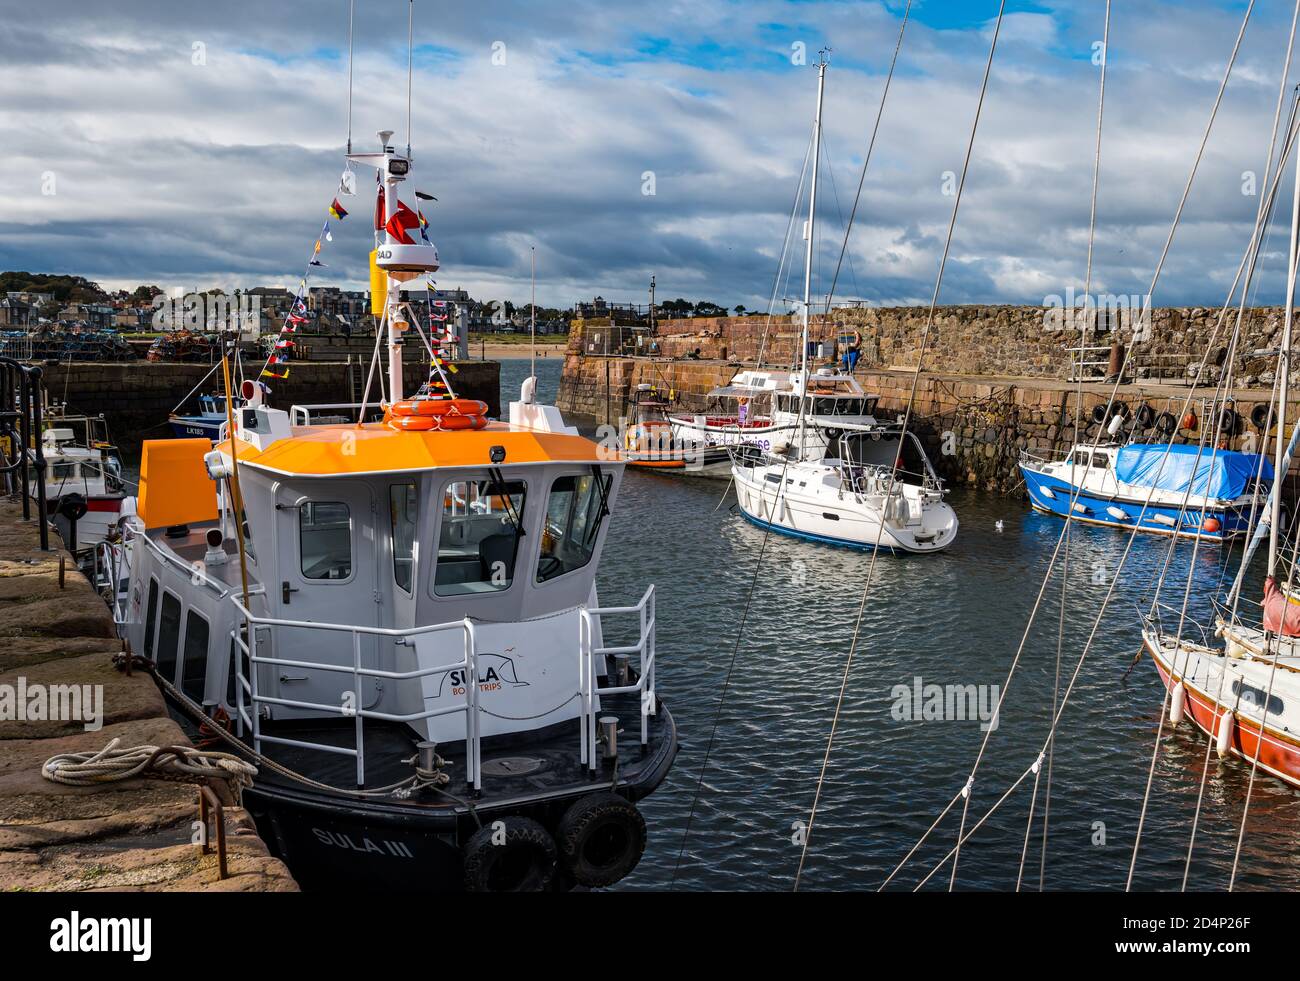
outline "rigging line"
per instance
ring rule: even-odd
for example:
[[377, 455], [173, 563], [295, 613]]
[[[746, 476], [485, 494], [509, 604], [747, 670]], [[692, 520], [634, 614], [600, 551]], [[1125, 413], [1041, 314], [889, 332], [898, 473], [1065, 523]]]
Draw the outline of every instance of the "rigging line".
[[834, 295], [849, 239], [863, 190], [865, 179], [879, 129], [908, 20], [912, 0], [907, 0], [894, 50], [886, 77], [861, 172], [859, 182], [830, 287], [827, 293], [825, 314], [829, 314], [831, 301]]
[[[1269, 651], [1273, 650], [1268, 689], [1265, 694], [1260, 722], [1261, 728], [1255, 753], [1252, 759], [1250, 779], [1244, 804], [1242, 818], [1234, 854], [1234, 861], [1229, 886], [1230, 893], [1234, 887], [1241, 847], [1244, 839], [1245, 824], [1249, 808], [1260, 752], [1264, 740], [1268, 701], [1272, 694], [1276, 669], [1280, 652], [1274, 645], [1280, 645], [1280, 634], [1266, 638], [1266, 659]], [[1224, 715], [1236, 713], [1237, 705], [1231, 711], [1215, 716], [1216, 724], [1215, 729], [1207, 730], [1207, 743], [1201, 783], [1201, 796], [1203, 796], [1210, 749], [1216, 741], [1217, 727]], [[1219, 685], [1215, 698], [1216, 706], [1222, 705], [1222, 692], [1227, 673], [1226, 660], [1220, 667]], [[1295, 546], [1300, 545], [1300, 524], [1292, 529], [1293, 555]], [[1296, 568], [1293, 562], [1285, 589], [1290, 590], [1294, 583]], [[1185, 891], [1191, 856], [1191, 843], [1184, 873], [1183, 887]], [[1201, 808], [1201, 797], [1198, 797], [1197, 818]], [[1196, 824], [1192, 830], [1194, 837]]]
[[[981, 115], [1004, 13], [1006, 0], [1000, 0], [999, 7], [971, 132], [968, 142], [947, 236], [924, 333], [916, 371], [913, 376], [911, 390], [904, 416], [903, 431], [907, 431], [918, 385], [921, 365], [929, 340], [948, 254], [950, 250], [957, 216], [968, 172], [978, 125]], [[955, 880], [960, 848], [960, 828], [964, 826], [970, 798], [968, 790], [963, 802], [956, 857], [954, 857], [950, 891]], [[894, 468], [896, 472], [898, 461], [896, 457]]]
[[[835, 203], [838, 219], [847, 228], [834, 176], [828, 147], [830, 143], [823, 134], [822, 141], [823, 145], [822, 154]], [[849, 269], [854, 281], [855, 288], [861, 293], [856, 278], [856, 272], [850, 257], [849, 262]], [[824, 329], [829, 311], [828, 306], [822, 317], [822, 325]], [[821, 258], [819, 249], [819, 278]]]
[[756, 370], [762, 367], [768, 338], [773, 318], [773, 313], [777, 296], [781, 288], [781, 277], [789, 251], [791, 236], [800, 203], [812, 149], [812, 139], [810, 135], [784, 238], [782, 251], [775, 274], [765, 322], [756, 363]]
[[[1172, 686], [1162, 699], [1161, 711], [1139, 819], [1126, 887], [1126, 891], [1131, 888], [1139, 848], [1152, 788], [1156, 763], [1159, 755], [1160, 744], [1172, 694]], [[1297, 131], [1293, 125], [1288, 134], [1288, 138], [1278, 162], [1277, 178], [1279, 178], [1294, 145]], [[1280, 179], [1275, 179], [1269, 193], [1270, 197], [1275, 197], [1280, 185]], [[1258, 239], [1260, 231], [1259, 217], [1257, 219], [1255, 232], [1252, 239]], [[1176, 649], [1170, 669], [1176, 669], [1177, 662]], [[1271, 213], [1272, 201], [1262, 213]], [[1185, 664], [1190, 661], [1190, 649], [1185, 660]], [[1242, 268], [1245, 268], [1246, 256], [1243, 256]], [[1238, 282], [1234, 281], [1232, 293], [1234, 293]], [[1180, 616], [1179, 635], [1181, 635], [1182, 624]], [[1242, 269], [1238, 270], [1238, 281], [1242, 274]], [[1190, 392], [1186, 404], [1190, 403], [1191, 397]], [[1163, 643], [1158, 634], [1157, 643]], [[1155, 599], [1151, 611], [1155, 610]], [[1251, 246], [1248, 244], [1247, 256]], [[1165, 577], [1162, 572], [1161, 581]], [[1234, 603], [1233, 613], [1236, 608]]]
[[[917, 360], [899, 436], [899, 450], [894, 456], [890, 477], [883, 499], [886, 505], [893, 493], [926, 353], [934, 324], [937, 304], [969, 168], [1002, 23], [1006, 0], [1001, 0], [984, 70], [981, 87], [963, 161], [961, 176], [956, 193]], [[856, 651], [884, 529], [882, 514], [855, 621], [854, 630], [840, 685], [822, 764], [815, 790], [807, 831], [804, 836], [794, 889], [798, 888], [828, 767], [854, 655]], [[965, 789], [967, 804], [969, 800], [969, 783]]]
[[[1021, 891], [1021, 887], [1032, 825], [1037, 801], [1040, 774], [1036, 774], [1033, 791], [1031, 798], [1025, 837], [1023, 842], [1015, 889], [1017, 893]], [[1040, 892], [1042, 891], [1040, 873]]]
[[[1277, 191], [1288, 154], [1295, 136], [1294, 126], [1300, 101], [1300, 96], [1293, 96], [1288, 125], [1288, 139], [1284, 145], [1282, 154], [1279, 158], [1277, 172], [1273, 177], [1273, 185], [1271, 189], [1269, 209], [1266, 218], [1271, 234], [1272, 213]], [[1239, 596], [1246, 572], [1246, 567], [1254, 551], [1255, 543], [1253, 531], [1243, 551], [1242, 562], [1229, 595], [1232, 600], [1232, 611], [1235, 616]], [[1273, 392], [1270, 398], [1270, 419], [1273, 414], [1272, 405], [1279, 399], [1284, 375], [1279, 359], [1279, 369], [1275, 374]], [[1289, 71], [1290, 59], [1293, 48], [1289, 44], [1288, 51], [1288, 59], [1282, 82], [1284, 90], [1286, 83], [1286, 75]], [[1293, 14], [1291, 43], [1293, 46], [1297, 19]], [[1263, 459], [1267, 454], [1262, 452], [1258, 475], [1262, 476]], [[1300, 14], [1300, 2], [1297, 2], [1296, 14]], [[1273, 421], [1280, 426], [1283, 420], [1279, 418]], [[1252, 520], [1254, 516], [1254, 498], [1252, 498]], [[1282, 480], [1281, 476], [1275, 474], [1275, 480]], [[1266, 188], [1269, 174], [1266, 170]], [[1284, 406], [1281, 415], [1286, 415]], [[1267, 438], [1267, 429], [1265, 429], [1265, 441]], [[1272, 149], [1270, 146], [1270, 163]]]
[[938, 864], [914, 887], [913, 891], [917, 892], [951, 859], [955, 861], [962, 844], [969, 840], [988, 819], [1009, 797], [1031, 772], [1036, 772], [1039, 766], [1037, 762], [1024, 771], [1016, 781], [1011, 785], [991, 808], [963, 836], [959, 837], [956, 844]]
[[1229, 59], [1221, 82], [1203, 135], [1168, 236], [1153, 274], [1152, 284], [1145, 300], [1145, 308], [1149, 314], [1152, 297], [1169, 251], [1196, 174], [1203, 156], [1214, 123], [1241, 46], [1242, 40], [1253, 10], [1255, 0], [1249, 0]]
[[[1269, 700], [1272, 695], [1277, 668], [1280, 657], [1281, 630], [1285, 627], [1285, 614], [1279, 631], [1272, 639], [1274, 646], [1268, 686], [1262, 706], [1259, 724], [1260, 732], [1256, 742], [1256, 749], [1252, 759], [1251, 768], [1234, 855], [1228, 890], [1231, 893], [1234, 889], [1239, 866], [1239, 862], [1254, 785], [1257, 773], [1260, 754], [1265, 737]], [[1287, 584], [1288, 594], [1294, 585], [1297, 565], [1293, 561]], [[1221, 667], [1221, 676], [1226, 676], [1227, 672], [1226, 663]]]
[[347, 123], [347, 154], [352, 153], [352, 107], [353, 85], [353, 28], [355, 0], [349, 0], [348, 55]]
[[[1086, 306], [1091, 295], [1091, 288], [1102, 139], [1106, 72], [1109, 54], [1108, 43], [1111, 7], [1110, 0], [1106, 0], [1104, 18], [1096, 132], [1094, 146], [1094, 161], [1090, 202], [1089, 232], [1085, 269], [1085, 316], [1080, 343], [1081, 348], [1086, 347], [1088, 326]], [[1068, 595], [1070, 548], [1074, 514], [1073, 507], [1065, 519], [1067, 524], [1061, 576], [1061, 596], [1056, 651], [1053, 696], [1053, 717], [1057, 711], [1064, 641], [1065, 618]], [[1042, 841], [1040, 851], [1039, 892], [1044, 891], [1054, 757], [1054, 736], [1050, 736], [1048, 747], [1044, 803], [1042, 819]], [[1075, 430], [1077, 434], [1081, 421], [1083, 383], [1081, 370], [1077, 375], [1077, 389], [1075, 409]], [[1035, 800], [1039, 778], [1035, 777]], [[1032, 825], [1033, 810], [1031, 806], [1030, 821]]]
[[[725, 701], [744, 632], [767, 546], [771, 533], [771, 522], [765, 522], [764, 530], [737, 632], [735, 642], [725, 675], [722, 689], [719, 695], [709, 736], [679, 849], [670, 881], [670, 889], [675, 885], [695, 814]], [[821, 122], [821, 103], [819, 94], [818, 111], [815, 117], [804, 169], [806, 174], [808, 160], [812, 159], [814, 175], [816, 172], [816, 160], [812, 155], [820, 134]], [[802, 440], [802, 427], [806, 398], [801, 398], [796, 430]], [[785, 476], [793, 453], [786, 455], [781, 474], [781, 487], [784, 494]], [[815, 177], [810, 181], [812, 198], [815, 202]], [[736, 462], [732, 456], [732, 470], [734, 479]], [[779, 494], [775, 506], [781, 503]], [[800, 186], [802, 191], [803, 179], [801, 175]], [[807, 388], [805, 372], [805, 393]], [[813, 204], [810, 200], [810, 213]]]
[[[1102, 603], [1092, 630], [1082, 652], [1078, 663], [1067, 687], [1056, 718], [1053, 723], [1054, 729], [1064, 711], [1068, 700], [1101, 621], [1104, 616], [1138, 533], [1138, 523], [1131, 530], [1117, 569]], [[995, 712], [999, 711], [1009, 689], [1011, 680], [1014, 675], [1031, 627], [1035, 619], [1052, 570], [1055, 566], [1056, 558], [1059, 553], [1065, 533], [1065, 525], [1062, 531], [1048, 565], [1047, 572], [1034, 605], [1030, 613], [1026, 628], [1021, 640], [1020, 647], [1013, 661], [999, 699]], [[1183, 406], [1179, 414], [1185, 414], [1194, 398], [1196, 390], [1200, 385], [1200, 379], [1204, 373], [1205, 363], [1217, 343], [1219, 334], [1226, 319], [1227, 305], [1225, 304], [1214, 331], [1206, 346], [1206, 358], [1202, 360], [1201, 364], [1183, 401]], [[1112, 386], [1106, 407], [1108, 415], [1115, 402], [1119, 387], [1132, 355], [1131, 347]], [[972, 770], [967, 787], [972, 783], [990, 735], [986, 733], [980, 749], [980, 753]], [[1246, 263], [1246, 255], [1244, 254], [1229, 295], [1234, 295]], [[1137, 519], [1139, 524], [1149, 506], [1154, 493], [1154, 488], [1149, 492]], [[1081, 491], [1081, 487], [1076, 487], [1072, 493], [1070, 500], [1071, 511]], [[906, 857], [890, 874], [885, 880], [885, 884], [897, 874], [906, 862]], [[1179, 211], [1176, 215], [1170, 233], [1170, 240], [1179, 222], [1182, 208], [1180, 203]], [[1102, 433], [1100, 429], [1091, 446], [1091, 451], [1095, 451], [1100, 444]], [[1199, 163], [1199, 154], [1196, 162], [1189, 177], [1189, 186], [1197, 171]], [[1169, 454], [1167, 447], [1156, 476], [1162, 471]], [[1152, 292], [1159, 273], [1152, 281]], [[922, 837], [922, 841], [931, 831], [927, 831]], [[1183, 201], [1185, 202], [1187, 192], [1185, 188]], [[1150, 777], [1147, 790], [1149, 796], [1150, 786]], [[1230, 60], [1228, 68], [1230, 73], [1232, 63]], [[1203, 151], [1204, 145], [1204, 139], [1201, 146]], [[1235, 57], [1236, 48], [1234, 48], [1234, 61]], [[1238, 41], [1238, 48], [1240, 43], [1240, 35]], [[1216, 111], [1218, 103], [1216, 100]]]

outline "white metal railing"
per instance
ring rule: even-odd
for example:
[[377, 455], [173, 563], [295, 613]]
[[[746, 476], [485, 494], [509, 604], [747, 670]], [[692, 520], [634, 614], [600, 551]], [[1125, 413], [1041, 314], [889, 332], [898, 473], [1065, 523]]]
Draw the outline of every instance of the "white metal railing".
[[[476, 790], [481, 789], [481, 750], [478, 711], [477, 657], [475, 629], [468, 617], [461, 621], [408, 629], [395, 629], [280, 619], [254, 615], [232, 596], [232, 601], [247, 623], [247, 638], [237, 629], [231, 631], [231, 638], [245, 656], [236, 659], [236, 707], [240, 738], [246, 725], [252, 731], [254, 750], [260, 754], [262, 741], [355, 757], [357, 786], [364, 786], [365, 772], [364, 719], [409, 723], [464, 711], [466, 718], [466, 782]], [[379, 712], [355, 706], [289, 699], [262, 694], [258, 690], [258, 665], [264, 664], [348, 674], [353, 676], [354, 698], [361, 700], [361, 678], [403, 681], [459, 669], [466, 671], [465, 699], [463, 703], [409, 714]], [[361, 636], [392, 638], [399, 644], [412, 647], [411, 638], [451, 630], [463, 630], [465, 637], [464, 657], [459, 661], [401, 672], [361, 666]], [[349, 748], [264, 734], [261, 730], [261, 705], [272, 705], [355, 718], [355, 747]], [[258, 651], [258, 627], [316, 630], [349, 634], [352, 639], [352, 661], [351, 665], [263, 656]], [[245, 658], [250, 666], [251, 679], [244, 674]], [[250, 712], [245, 709], [246, 694]]]
[[93, 555], [94, 565], [94, 583], [97, 589], [108, 588], [110, 596], [109, 602], [115, 625], [121, 627], [126, 621], [126, 604], [129, 594], [129, 584], [122, 574], [124, 562], [123, 546], [119, 543], [100, 541], [94, 547]]
[[[1107, 375], [1110, 364], [1110, 345], [1103, 346], [1082, 346], [1066, 349], [1066, 353], [1070, 355], [1067, 379], [1071, 382], [1103, 378]], [[1104, 354], [1104, 358], [1095, 356]]]
[[[596, 770], [596, 725], [595, 694], [610, 695], [640, 692], [641, 745], [646, 746], [649, 738], [649, 717], [655, 714], [655, 639], [656, 633], [655, 588], [652, 583], [637, 604], [632, 606], [580, 609], [579, 647], [580, 761], [590, 770]], [[627, 646], [593, 646], [594, 618], [600, 616], [603, 635], [604, 617], [634, 613], [639, 617], [639, 635], [637, 643]], [[595, 681], [595, 656], [638, 654], [638, 678], [636, 684], [597, 688]]]
[[371, 402], [368, 406], [362, 402], [349, 403], [296, 404], [290, 407], [290, 424], [298, 426], [307, 426], [337, 423], [325, 422], [312, 418], [317, 414], [324, 413], [331, 409], [327, 417], [332, 419], [343, 418], [347, 421], [352, 421], [358, 410], [368, 407], [371, 411], [381, 411], [382, 407]]
[[[146, 534], [133, 535], [133, 544], [144, 543], [162, 559], [188, 574], [194, 584], [214, 590], [233, 604], [248, 628], [235, 627], [229, 634], [242, 656], [235, 659], [236, 725], [240, 739], [250, 730], [256, 753], [267, 742], [355, 757], [358, 787], [364, 785], [364, 719], [410, 723], [459, 712], [466, 714], [466, 780], [478, 791], [482, 785], [480, 716], [476, 632], [471, 619], [412, 628], [385, 628], [281, 619], [253, 614], [238, 598], [237, 589], [219, 582], [158, 545]], [[578, 682], [581, 763], [593, 770], [597, 768], [595, 696], [640, 692], [641, 745], [649, 742], [649, 718], [656, 714], [655, 660], [656, 646], [655, 586], [650, 585], [638, 603], [631, 606], [579, 609]], [[469, 678], [463, 703], [409, 714], [397, 714], [335, 704], [282, 698], [261, 693], [258, 679], [261, 664], [353, 675], [354, 697], [361, 699], [361, 678], [405, 681], [459, 669]], [[412, 646], [415, 637], [453, 630], [465, 632], [465, 654], [459, 661], [402, 672], [361, 666], [361, 637], [392, 638], [399, 646]], [[269, 735], [261, 731], [261, 705], [291, 708], [355, 718], [355, 746], [351, 748]], [[352, 636], [352, 664], [286, 659], [259, 653], [259, 630], [274, 628], [316, 630]], [[639, 617], [639, 635], [635, 645], [594, 647], [595, 618], [633, 614]], [[636, 684], [601, 688], [596, 685], [596, 656], [638, 655]], [[114, 607], [115, 619], [124, 623], [128, 592], [122, 592], [123, 551], [103, 543], [104, 570], [120, 603]], [[264, 586], [250, 586], [249, 595], [264, 595]], [[101, 549], [96, 550], [97, 565], [101, 560]]]

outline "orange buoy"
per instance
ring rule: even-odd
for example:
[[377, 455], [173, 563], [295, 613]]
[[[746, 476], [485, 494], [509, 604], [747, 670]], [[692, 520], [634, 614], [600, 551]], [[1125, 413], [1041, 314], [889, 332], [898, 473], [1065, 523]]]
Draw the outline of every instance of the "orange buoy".
[[1189, 410], [1182, 419], [1181, 424], [1182, 429], [1194, 431], [1198, 428], [1198, 419], [1195, 413]]
[[1203, 531], [1213, 534], [1219, 532], [1221, 528], [1221, 523], [1217, 518], [1209, 517], [1202, 522], [1202, 527]]

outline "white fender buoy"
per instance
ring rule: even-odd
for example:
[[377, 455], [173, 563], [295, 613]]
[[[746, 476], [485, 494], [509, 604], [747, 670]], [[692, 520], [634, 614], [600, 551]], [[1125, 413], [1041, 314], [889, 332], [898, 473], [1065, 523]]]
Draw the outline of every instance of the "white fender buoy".
[[1185, 685], [1181, 681], [1176, 684], [1173, 690], [1171, 699], [1170, 718], [1172, 725], [1176, 726], [1180, 724], [1183, 718], [1184, 712], [1186, 693]]
[[1216, 752], [1220, 758], [1227, 755], [1230, 748], [1235, 719], [1231, 711], [1225, 711], [1220, 719], [1216, 743]]

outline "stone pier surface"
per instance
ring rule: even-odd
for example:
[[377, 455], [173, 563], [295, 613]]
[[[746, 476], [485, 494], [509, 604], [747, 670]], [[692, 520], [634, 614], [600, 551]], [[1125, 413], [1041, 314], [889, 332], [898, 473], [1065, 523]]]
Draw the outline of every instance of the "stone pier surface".
[[[222, 782], [213, 787], [225, 805], [229, 878], [219, 879], [215, 835], [209, 855], [190, 842], [198, 816], [198, 785], [137, 778], [93, 787], [70, 787], [45, 780], [40, 773], [44, 761], [57, 753], [97, 751], [118, 737], [120, 749], [141, 745], [191, 745], [183, 730], [168, 716], [161, 693], [148, 673], [126, 675], [113, 667], [112, 658], [121, 648], [107, 607], [64, 550], [41, 552], [35, 520], [23, 522], [21, 503], [0, 500], [0, 699], [25, 685], [102, 685], [102, 729], [87, 732], [84, 721], [18, 721], [7, 713], [0, 715], [0, 891], [295, 891], [297, 887], [284, 863], [271, 856], [247, 813], [230, 799]], [[65, 571], [60, 585], [60, 559]]]

